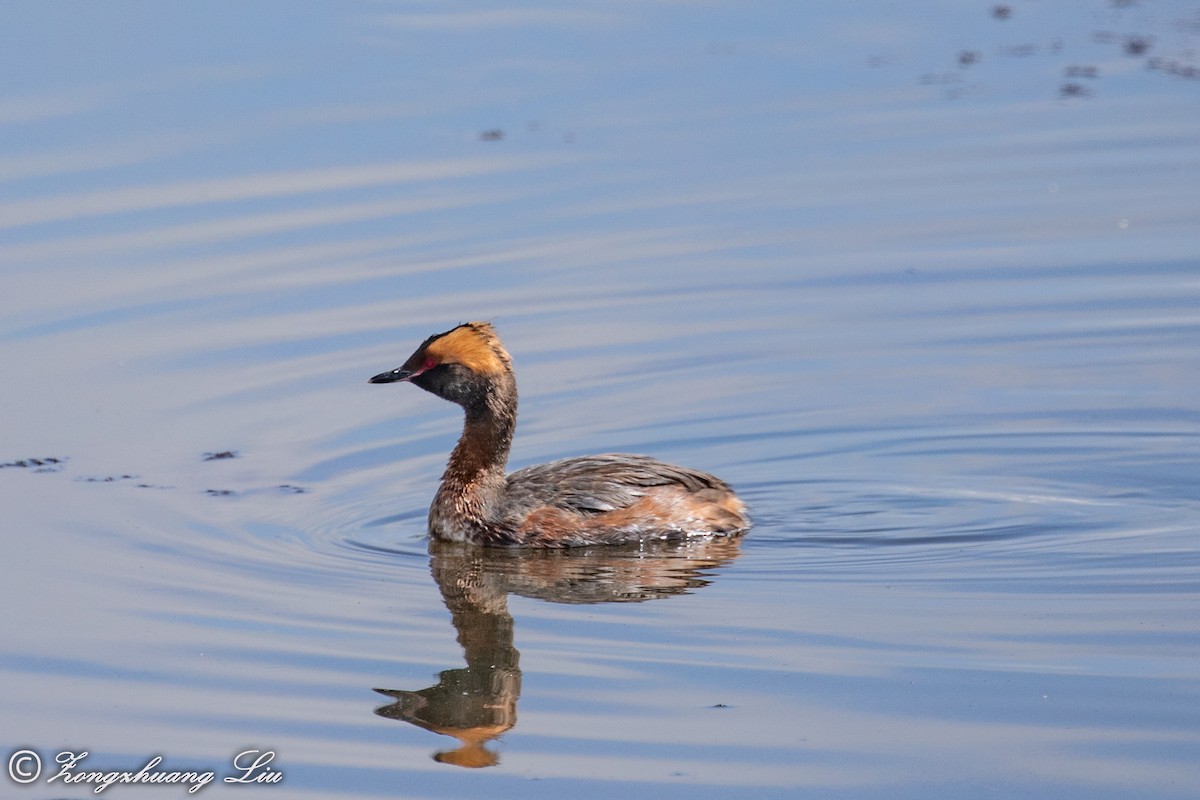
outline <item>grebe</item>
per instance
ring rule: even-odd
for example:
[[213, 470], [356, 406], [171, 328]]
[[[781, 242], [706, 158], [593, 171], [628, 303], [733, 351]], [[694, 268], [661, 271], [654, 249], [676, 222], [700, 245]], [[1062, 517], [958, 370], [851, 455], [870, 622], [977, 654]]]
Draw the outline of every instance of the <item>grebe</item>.
[[465, 409], [464, 430], [452, 453], [429, 512], [429, 532], [436, 538], [480, 544], [552, 548], [705, 535], [738, 535], [751, 526], [744, 505], [727, 484], [712, 475], [637, 455], [605, 454], [565, 459], [522, 469], [506, 476], [506, 467], [516, 422], [518, 395], [510, 357], [490, 324], [472, 321], [426, 339], [401, 367], [372, 377], [370, 383], [410, 382]]

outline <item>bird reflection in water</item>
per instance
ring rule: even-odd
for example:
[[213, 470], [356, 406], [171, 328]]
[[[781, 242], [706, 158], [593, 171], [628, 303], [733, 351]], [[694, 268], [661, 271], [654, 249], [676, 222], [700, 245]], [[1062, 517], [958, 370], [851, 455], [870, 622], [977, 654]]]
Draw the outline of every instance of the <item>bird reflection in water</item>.
[[459, 739], [461, 746], [434, 754], [434, 760], [464, 767], [484, 767], [499, 764], [499, 754], [485, 746], [515, 725], [521, 686], [520, 655], [514, 644], [514, 621], [508, 609], [508, 594], [567, 604], [638, 602], [688, 593], [710, 583], [712, 572], [738, 557], [739, 538], [720, 537], [558, 550], [509, 550], [430, 540], [431, 572], [441, 592], [466, 657], [466, 667], [440, 671], [438, 684], [417, 691], [375, 689], [395, 701], [376, 710], [376, 714]]

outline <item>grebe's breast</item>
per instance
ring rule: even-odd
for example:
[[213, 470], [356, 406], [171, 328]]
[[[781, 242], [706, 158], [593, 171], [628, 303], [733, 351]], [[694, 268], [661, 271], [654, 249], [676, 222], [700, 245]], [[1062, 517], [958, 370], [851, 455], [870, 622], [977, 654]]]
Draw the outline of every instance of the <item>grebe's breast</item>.
[[560, 460], [519, 470], [507, 476], [503, 515], [522, 537], [548, 544], [560, 538], [564, 544], [702, 535], [741, 533], [750, 526], [743, 505], [726, 483], [709, 474], [638, 455], [602, 454]]

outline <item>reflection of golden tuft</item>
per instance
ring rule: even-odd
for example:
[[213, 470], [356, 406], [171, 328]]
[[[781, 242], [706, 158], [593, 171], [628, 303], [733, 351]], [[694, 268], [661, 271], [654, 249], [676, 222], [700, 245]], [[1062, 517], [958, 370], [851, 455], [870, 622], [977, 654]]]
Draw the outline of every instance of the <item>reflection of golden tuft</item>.
[[508, 728], [490, 729], [483, 728], [472, 731], [437, 731], [453, 736], [464, 743], [460, 748], [436, 753], [433, 757], [435, 761], [468, 768], [477, 768], [495, 766], [499, 763], [499, 755], [487, 749], [484, 745], [504, 732]]

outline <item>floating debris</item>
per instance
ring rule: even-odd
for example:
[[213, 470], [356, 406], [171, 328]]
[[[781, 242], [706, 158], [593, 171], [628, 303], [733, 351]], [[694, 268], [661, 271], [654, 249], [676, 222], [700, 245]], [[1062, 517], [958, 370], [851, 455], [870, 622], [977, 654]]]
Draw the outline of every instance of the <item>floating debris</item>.
[[88, 483], [113, 483], [128, 480], [132, 480], [137, 477], [133, 475], [126, 474], [118, 476], [107, 476], [103, 477], [89, 476], [76, 477], [76, 481]]
[[961, 83], [963, 79], [959, 74], [953, 73], [927, 73], [919, 76], [919, 84], [924, 85], [934, 86], [947, 85]]
[[[142, 489], [157, 489], [164, 490], [177, 489], [174, 485], [150, 482], [135, 474], [121, 473], [106, 475], [83, 475], [72, 478], [76, 482], [90, 484], [123, 484]], [[68, 459], [64, 457], [43, 457], [18, 459], [0, 463], [0, 469], [27, 469], [34, 472], [61, 472]], [[309, 493], [311, 489], [292, 484], [280, 484], [274, 487], [246, 490], [250, 491], [274, 491], [290, 494], [302, 494]], [[203, 453], [202, 461], [213, 461], [239, 458], [238, 452], [230, 450]], [[210, 497], [230, 497], [240, 495], [239, 491], [228, 489], [208, 489], [203, 492]]]
[[1187, 64], [1177, 61], [1158, 58], [1152, 58], [1147, 60], [1147, 68], [1185, 79], [1195, 80], [1200, 79], [1200, 66], [1193, 64]]
[[31, 458], [12, 461], [10, 462], [0, 463], [0, 469], [7, 468], [14, 468], [31, 469], [36, 472], [56, 472], [61, 470], [67, 458], [60, 458], [49, 457], [45, 458]]
[[1036, 55], [1041, 52], [1041, 45], [1034, 43], [1023, 43], [1014, 45], [1006, 45], [999, 47], [997, 51], [999, 55], [1010, 57], [1026, 57]]
[[[1178, 19], [1155, 18], [1139, 14], [1136, 19], [1127, 10], [1146, 5], [1145, 0], [1106, 0], [1112, 11], [1106, 15], [1113, 27], [1090, 31], [1091, 42], [1112, 47], [1125, 57], [1144, 60], [1148, 70], [1189, 80], [1200, 80], [1200, 66], [1196, 54], [1200, 51], [1195, 40], [1200, 33], [1200, 11]], [[996, 43], [990, 47], [964, 47], [953, 54], [960, 73], [967, 80], [965, 70], [982, 62], [984, 52], [1002, 58], [1020, 58], [1053, 56], [1070, 51], [1065, 36], [1055, 36], [1043, 42]], [[1100, 67], [1075, 64], [1065, 67], [1064, 81], [1058, 85], [1058, 96], [1071, 98], [1092, 96], [1096, 87], [1085, 85], [1102, 77]], [[1008, 20], [1015, 15], [1016, 4], [988, 4], [987, 13], [996, 20]], [[925, 73], [918, 76], [919, 84], [930, 86], [957, 83], [938, 73]], [[946, 90], [945, 97], [955, 99], [975, 92], [980, 88], [972, 84]], [[1153, 28], [1129, 29], [1132, 24], [1157, 26]], [[867, 66], [880, 66], [883, 62], [871, 60]], [[1175, 52], [1163, 52], [1173, 47]]]

